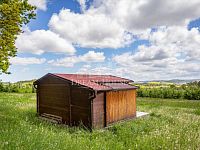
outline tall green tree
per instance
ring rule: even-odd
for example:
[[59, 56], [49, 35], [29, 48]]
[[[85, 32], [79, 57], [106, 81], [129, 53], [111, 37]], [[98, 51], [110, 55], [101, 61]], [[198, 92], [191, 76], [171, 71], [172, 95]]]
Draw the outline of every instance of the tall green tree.
[[8, 69], [10, 65], [9, 60], [11, 57], [15, 57], [17, 52], [17, 49], [15, 45], [15, 41], [17, 37], [22, 31], [22, 26], [28, 23], [31, 19], [35, 19], [36, 13], [35, 15], [35, 11], [36, 7], [29, 4], [27, 0], [0, 0], [0, 74], [5, 73], [9, 73]]

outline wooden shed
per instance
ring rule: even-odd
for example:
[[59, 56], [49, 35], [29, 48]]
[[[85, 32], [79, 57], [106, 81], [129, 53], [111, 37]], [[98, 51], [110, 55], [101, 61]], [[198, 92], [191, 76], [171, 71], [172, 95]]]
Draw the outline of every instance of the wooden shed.
[[79, 125], [81, 123], [90, 128], [100, 128], [108, 126], [116, 122], [136, 117], [136, 87], [129, 85], [129, 83], [133, 81], [127, 79], [109, 75], [93, 75], [71, 74], [51, 74], [49, 73], [41, 78], [34, 82], [34, 86], [37, 90], [37, 112], [40, 116], [52, 119], [71, 126], [75, 125]]

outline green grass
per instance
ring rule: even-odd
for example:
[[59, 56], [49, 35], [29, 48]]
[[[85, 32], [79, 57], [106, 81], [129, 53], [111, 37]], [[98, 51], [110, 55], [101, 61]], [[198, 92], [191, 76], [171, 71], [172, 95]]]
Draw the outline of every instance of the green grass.
[[35, 150], [39, 149], [43, 150], [45, 149], [49, 150], [54, 149], [70, 149], [74, 150], [81, 149], [99, 149], [97, 150], [111, 149], [115, 150], [122, 149], [140, 149], [138, 150], [165, 149], [196, 150], [200, 149], [200, 101], [175, 100], [167, 100], [144, 98], [138, 98], [137, 105], [137, 110], [142, 111], [149, 112], [150, 115], [142, 118], [133, 120], [115, 125], [107, 129], [101, 130], [96, 130], [90, 132], [80, 128], [71, 128], [61, 125], [52, 124], [39, 119], [36, 116], [36, 111], [35, 94], [18, 94], [0, 93], [0, 149], [12, 149], [27, 150], [31, 149]]

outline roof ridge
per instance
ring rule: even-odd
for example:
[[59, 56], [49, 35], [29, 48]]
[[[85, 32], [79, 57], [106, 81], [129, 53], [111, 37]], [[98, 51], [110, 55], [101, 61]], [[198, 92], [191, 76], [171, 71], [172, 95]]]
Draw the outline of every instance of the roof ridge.
[[124, 78], [123, 77], [119, 77], [114, 75], [110, 75], [110, 76], [119, 78], [131, 81], [131, 82], [135, 82], [133, 80]]

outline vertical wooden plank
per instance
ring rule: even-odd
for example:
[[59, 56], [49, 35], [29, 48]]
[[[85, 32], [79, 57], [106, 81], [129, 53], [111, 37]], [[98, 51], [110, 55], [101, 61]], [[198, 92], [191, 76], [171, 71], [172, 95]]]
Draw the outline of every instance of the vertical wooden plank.
[[107, 125], [107, 111], [106, 106], [107, 108], [106, 99], [106, 93], [108, 92], [104, 92], [104, 127], [108, 126]]
[[72, 85], [70, 83], [69, 90], [69, 125], [72, 126], [72, 114], [71, 116], [72, 112], [71, 109], [72, 111], [71, 106], [72, 108], [71, 104], [72, 106], [71, 100], [72, 102], [72, 95], [71, 97], [72, 94], [71, 89]]
[[90, 109], [91, 107], [90, 111], [91, 117], [90, 115], [91, 119], [91, 126], [90, 124], [91, 128], [95, 128], [94, 123], [94, 105], [93, 101], [94, 99], [91, 100]]
[[136, 91], [134, 90], [129, 90], [125, 91], [120, 91], [114, 92], [116, 91], [107, 92], [106, 95], [106, 112], [107, 110], [106, 116], [106, 120], [107, 124], [108, 124], [121, 120], [129, 118], [134, 117], [136, 113]]
[[93, 99], [92, 112], [93, 112], [92, 115], [93, 116], [92, 119], [93, 127], [96, 128], [101, 128], [105, 126], [105, 114], [104, 99], [104, 93], [101, 93], [97, 94], [95, 99]]

